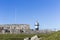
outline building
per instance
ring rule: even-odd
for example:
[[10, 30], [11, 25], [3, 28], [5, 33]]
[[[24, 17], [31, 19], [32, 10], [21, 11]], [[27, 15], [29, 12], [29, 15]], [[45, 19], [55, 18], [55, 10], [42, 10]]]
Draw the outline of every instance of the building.
[[0, 33], [4, 34], [7, 33], [13, 34], [13, 33], [17, 34], [27, 32], [25, 31], [30, 29], [28, 24], [2, 24], [4, 25], [0, 25]]
[[37, 20], [35, 23], [35, 30], [39, 30], [39, 22]]
[[35, 30], [33, 29], [34, 30], [30, 29], [30, 25], [28, 24], [4, 24], [0, 25], [0, 34], [18, 34], [22, 33], [27, 34], [33, 34], [46, 33], [51, 33], [53, 31], [49, 30], [39, 30], [39, 22], [37, 20], [34, 25], [35, 26]]

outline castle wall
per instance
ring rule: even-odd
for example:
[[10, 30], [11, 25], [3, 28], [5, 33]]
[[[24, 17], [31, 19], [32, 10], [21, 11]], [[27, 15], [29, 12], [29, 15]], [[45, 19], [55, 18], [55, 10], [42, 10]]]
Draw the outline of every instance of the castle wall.
[[28, 24], [7, 24], [3, 25], [0, 25], [0, 33], [4, 33], [2, 34], [6, 33], [10, 33], [11, 34], [16, 33], [16, 34], [24, 32], [29, 29], [30, 29]]

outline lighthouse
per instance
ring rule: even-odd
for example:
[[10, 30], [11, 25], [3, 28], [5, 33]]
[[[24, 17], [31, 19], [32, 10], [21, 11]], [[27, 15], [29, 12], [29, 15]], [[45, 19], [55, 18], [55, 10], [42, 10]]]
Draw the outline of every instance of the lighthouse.
[[39, 30], [39, 22], [37, 20], [35, 23], [35, 30]]

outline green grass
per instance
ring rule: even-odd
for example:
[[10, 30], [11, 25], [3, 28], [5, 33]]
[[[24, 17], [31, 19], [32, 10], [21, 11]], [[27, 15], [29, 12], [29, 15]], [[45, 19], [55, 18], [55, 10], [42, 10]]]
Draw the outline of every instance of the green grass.
[[60, 40], [60, 31], [57, 31], [59, 32], [52, 33], [44, 37], [42, 37], [42, 40]]
[[[0, 40], [22, 40], [27, 37], [31, 37], [35, 35], [36, 34], [0, 34]], [[60, 31], [57, 32], [49, 34], [37, 34], [41, 39], [42, 40], [60, 40]]]
[[22, 40], [27, 37], [31, 37], [35, 35], [32, 34], [0, 34], [0, 40]]

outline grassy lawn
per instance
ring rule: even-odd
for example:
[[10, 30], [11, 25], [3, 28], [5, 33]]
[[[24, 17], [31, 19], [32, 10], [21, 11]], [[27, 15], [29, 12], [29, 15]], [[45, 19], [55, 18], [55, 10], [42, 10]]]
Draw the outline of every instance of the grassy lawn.
[[[31, 37], [35, 35], [35, 34], [0, 34], [0, 40], [22, 40], [27, 37]], [[43, 38], [40, 40], [60, 40], [60, 31], [57, 32], [49, 34], [37, 34], [40, 38]]]
[[31, 37], [35, 34], [0, 34], [0, 40], [22, 40], [27, 37]]

